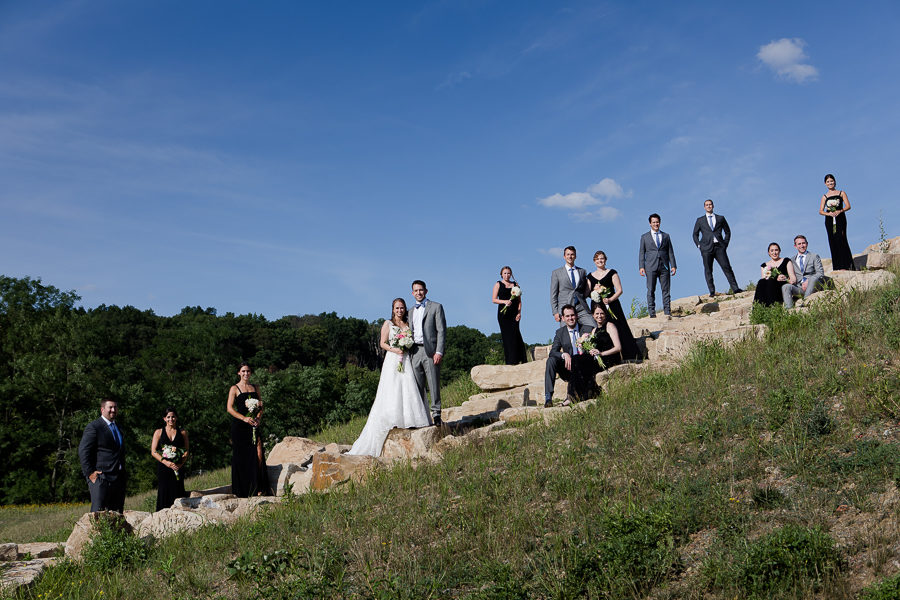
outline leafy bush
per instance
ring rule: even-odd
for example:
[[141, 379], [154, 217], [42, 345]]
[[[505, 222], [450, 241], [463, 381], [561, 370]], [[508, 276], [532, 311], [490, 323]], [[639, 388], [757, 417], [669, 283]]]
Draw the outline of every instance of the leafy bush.
[[103, 573], [118, 569], [123, 569], [142, 565], [147, 559], [149, 555], [148, 545], [133, 534], [124, 519], [120, 518], [103, 518], [96, 521], [97, 531], [83, 551], [82, 556], [83, 562], [86, 568], [97, 573]]
[[882, 581], [872, 585], [863, 590], [858, 600], [900, 600], [900, 574], [897, 574]]
[[843, 562], [830, 537], [818, 528], [805, 528], [789, 524], [751, 543], [748, 547], [742, 560], [738, 563], [737, 586], [752, 598], [770, 598], [809, 586], [817, 589], [841, 569]]
[[577, 597], [586, 591], [608, 598], [638, 597], [664, 579], [676, 568], [678, 557], [675, 547], [674, 517], [667, 503], [659, 503], [648, 508], [635, 510], [618, 507], [609, 510], [602, 516], [599, 524], [600, 534], [596, 541], [584, 542], [577, 545], [574, 564], [567, 574], [567, 588]]

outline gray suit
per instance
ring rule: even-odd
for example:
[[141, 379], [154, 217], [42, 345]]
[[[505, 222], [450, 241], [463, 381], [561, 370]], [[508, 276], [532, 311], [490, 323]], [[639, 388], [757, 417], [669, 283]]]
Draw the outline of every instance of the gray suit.
[[[435, 354], [444, 354], [446, 322], [442, 305], [426, 298], [425, 313], [422, 323], [422, 330], [423, 344], [414, 346], [410, 355], [414, 375], [427, 410], [429, 410], [424, 387], [427, 382], [431, 397], [430, 410], [432, 417], [441, 416], [440, 383], [440, 365], [435, 365], [433, 359]], [[418, 309], [413, 308], [408, 317], [410, 327], [414, 328], [414, 311]], [[415, 329], [412, 337], [417, 338]]]
[[597, 325], [592, 317], [586, 300], [589, 295], [587, 276], [586, 270], [575, 266], [574, 270], [578, 276], [577, 289], [573, 288], [568, 266], [564, 266], [556, 269], [551, 273], [550, 302], [552, 315], [561, 314], [562, 308], [565, 304], [570, 304], [575, 307], [578, 321], [582, 326], [592, 329]]
[[[116, 424], [122, 438], [121, 445], [115, 438], [110, 427], [102, 417], [87, 424], [78, 449], [79, 458], [83, 474], [87, 480], [91, 499], [91, 512], [102, 510], [111, 510], [122, 512], [124, 507], [126, 479], [124, 434], [120, 427]], [[101, 471], [94, 483], [90, 481], [89, 476], [96, 471]]]
[[713, 213], [714, 221], [714, 227], [710, 228], [708, 216], [705, 214], [697, 219], [693, 230], [692, 237], [694, 244], [700, 249], [703, 262], [705, 278], [711, 295], [715, 293], [712, 265], [714, 259], [718, 262], [724, 273], [733, 292], [736, 292], [739, 288], [726, 252], [727, 247], [731, 240], [731, 233], [730, 228], [724, 216]]
[[660, 283], [664, 313], [670, 315], [670, 269], [677, 268], [673, 247], [669, 235], [660, 230], [661, 241], [658, 248], [651, 231], [644, 233], [641, 238], [639, 248], [638, 266], [644, 270], [647, 281], [647, 305], [650, 315], [655, 315], [655, 292], [657, 279]]
[[[800, 255], [799, 254], [792, 258], [793, 267], [797, 278], [797, 283], [793, 285], [788, 283], [782, 286], [782, 292], [784, 304], [787, 309], [793, 307], [793, 300], [794, 296], [802, 296], [806, 298], [816, 291], [816, 287], [824, 280], [824, 269], [819, 255], [807, 251], [804, 259], [802, 273], [799, 266], [800, 262]], [[805, 293], [802, 288], [802, 283], [805, 278], [807, 285]]]

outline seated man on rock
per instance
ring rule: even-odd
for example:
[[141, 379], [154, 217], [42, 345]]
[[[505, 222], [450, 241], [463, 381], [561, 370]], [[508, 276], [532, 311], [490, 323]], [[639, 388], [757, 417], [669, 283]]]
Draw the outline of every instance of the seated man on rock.
[[794, 272], [798, 275], [796, 284], [787, 284], [782, 287], [783, 302], [786, 308], [793, 307], [794, 296], [806, 298], [816, 291], [817, 286], [824, 283], [824, 271], [821, 259], [818, 255], [807, 251], [808, 243], [806, 237], [801, 234], [794, 237], [794, 245], [798, 252], [792, 259], [794, 266]]
[[588, 329], [578, 323], [575, 306], [568, 304], [562, 307], [561, 315], [564, 325], [556, 332], [546, 365], [545, 374], [545, 407], [551, 407], [556, 375], [568, 382], [567, 400], [573, 397], [579, 400], [586, 399], [596, 388], [595, 376], [599, 369], [598, 363], [594, 357], [578, 348], [576, 341], [582, 334], [591, 333]]

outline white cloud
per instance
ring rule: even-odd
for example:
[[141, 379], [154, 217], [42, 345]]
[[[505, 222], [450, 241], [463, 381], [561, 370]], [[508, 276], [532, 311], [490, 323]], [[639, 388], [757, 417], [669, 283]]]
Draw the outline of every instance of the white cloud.
[[563, 195], [558, 193], [539, 200], [539, 203], [548, 207], [556, 207], [574, 209], [579, 209], [600, 203], [600, 200], [589, 193], [583, 192], [576, 192]]
[[809, 58], [803, 49], [806, 45], [805, 40], [798, 38], [782, 38], [760, 47], [757, 58], [781, 77], [799, 83], [814, 80], [818, 77], [818, 69], [805, 61]]
[[553, 247], [545, 249], [542, 248], [538, 249], [538, 252], [555, 258], [559, 258], [563, 257], [564, 249], [559, 247]]
[[473, 76], [467, 71], [461, 71], [461, 72], [448, 75], [443, 82], [436, 87], [437, 90], [454, 87], [471, 78]]
[[[566, 194], [556, 193], [550, 196], [538, 199], [538, 203], [546, 207], [567, 209], [575, 212], [570, 215], [577, 220], [602, 221], [609, 221], [617, 218], [623, 214], [619, 209], [609, 205], [610, 200], [630, 197], [633, 193], [624, 191], [621, 185], [611, 178], [605, 178], [589, 186], [585, 192], [573, 192]], [[596, 210], [585, 210], [589, 207], [600, 205]]]

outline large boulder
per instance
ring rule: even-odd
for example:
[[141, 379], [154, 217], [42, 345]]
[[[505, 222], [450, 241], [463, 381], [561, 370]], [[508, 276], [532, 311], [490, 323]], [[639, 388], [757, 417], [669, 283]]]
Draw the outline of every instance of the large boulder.
[[35, 542], [31, 543], [18, 544], [18, 559], [23, 560], [26, 556], [30, 556], [34, 559], [43, 558], [49, 558], [63, 555], [65, 548], [63, 544], [56, 542]]
[[876, 270], [874, 271], [835, 271], [830, 274], [832, 280], [838, 288], [855, 289], [864, 291], [892, 283], [896, 277], [892, 272], [883, 270]]
[[481, 389], [493, 391], [518, 387], [543, 378], [546, 362], [545, 360], [535, 360], [535, 361], [518, 365], [479, 365], [472, 368], [471, 377], [474, 383]]
[[372, 469], [376, 467], [379, 463], [374, 457], [350, 455], [333, 452], [323, 451], [314, 455], [311, 469], [312, 473], [310, 484], [310, 490], [324, 491], [351, 480], [359, 482], [363, 480]]
[[381, 457], [386, 460], [407, 460], [426, 456], [435, 444], [446, 435], [446, 428], [430, 426], [416, 429], [404, 429], [394, 428], [388, 434], [383, 446]]
[[266, 461], [269, 466], [280, 464], [295, 464], [301, 466], [305, 466], [311, 459], [313, 454], [323, 449], [325, 445], [309, 439], [301, 437], [287, 436], [274, 446], [267, 456]]
[[10, 561], [14, 561], [18, 559], [18, 545], [15, 543], [2, 543], [0, 546], [0, 561], [6, 562]]
[[201, 508], [194, 510], [184, 510], [177, 508], [168, 508], [154, 513], [140, 524], [137, 534], [142, 538], [161, 539], [185, 531], [193, 531], [207, 524], [232, 524], [238, 519], [235, 515], [225, 510], [216, 508]]
[[889, 253], [900, 254], [900, 236], [897, 237], [886, 239], [883, 246], [880, 241], [873, 244], [865, 248], [864, 252], [865, 254], [884, 253]]
[[231, 511], [234, 516], [238, 518], [244, 517], [249, 515], [254, 516], [259, 512], [261, 508], [276, 504], [280, 501], [277, 497], [271, 496], [257, 496], [249, 498], [239, 498], [235, 509]]
[[301, 465], [296, 463], [283, 463], [281, 464], [267, 464], [268, 480], [272, 485], [277, 496], [283, 495], [285, 486], [290, 480], [291, 476], [302, 469]]
[[694, 344], [702, 340], [717, 340], [727, 345], [749, 336], [762, 337], [766, 329], [765, 325], [741, 325], [736, 327], [730, 327], [722, 330], [666, 331], [661, 332], [653, 344], [648, 344], [650, 361], [656, 361], [660, 360], [677, 361], [687, 356]]
[[302, 494], [308, 492], [310, 488], [313, 472], [311, 468], [305, 468], [293, 473], [290, 477], [287, 483], [290, 485], [291, 492], [294, 494]]
[[132, 532], [135, 530], [123, 514], [113, 511], [99, 511], [86, 513], [77, 521], [65, 544], [66, 556], [74, 560], [79, 560], [84, 548], [97, 530], [99, 523], [105, 521], [128, 532]]

